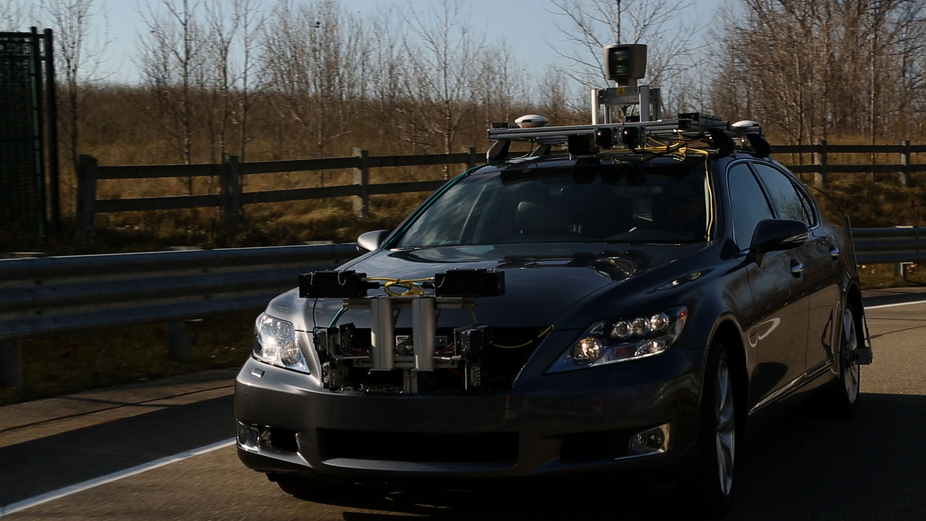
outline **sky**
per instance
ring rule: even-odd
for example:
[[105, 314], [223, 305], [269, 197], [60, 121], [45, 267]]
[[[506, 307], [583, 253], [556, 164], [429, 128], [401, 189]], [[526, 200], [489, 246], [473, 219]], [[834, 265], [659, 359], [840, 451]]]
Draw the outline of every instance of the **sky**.
[[[545, 66], [556, 59], [554, 46], [561, 48], [565, 45], [564, 35], [556, 28], [558, 17], [551, 13], [556, 11], [552, 0], [460, 0], [473, 28], [484, 32], [488, 43], [500, 42], [503, 37], [513, 49], [515, 58], [525, 65], [526, 70], [536, 77], [540, 76]], [[160, 0], [94, 0], [100, 14], [93, 17], [95, 43], [108, 41], [101, 72], [111, 81], [117, 83], [135, 83], [140, 75], [132, 60], [141, 34], [146, 30], [141, 13], [158, 4]], [[408, 4], [406, 0], [337, 0], [344, 10], [364, 15], [375, 13], [387, 3], [403, 7]], [[685, 18], [697, 18], [703, 23], [709, 23], [715, 11], [725, 4], [725, 0], [694, 0], [694, 6], [685, 13]], [[410, 0], [411, 4], [427, 10], [428, 3], [441, 0]], [[275, 0], [265, 0], [265, 9], [275, 4]], [[294, 0], [297, 4], [307, 0]], [[103, 33], [109, 33], [104, 40]], [[106, 19], [101, 15], [106, 12]]]

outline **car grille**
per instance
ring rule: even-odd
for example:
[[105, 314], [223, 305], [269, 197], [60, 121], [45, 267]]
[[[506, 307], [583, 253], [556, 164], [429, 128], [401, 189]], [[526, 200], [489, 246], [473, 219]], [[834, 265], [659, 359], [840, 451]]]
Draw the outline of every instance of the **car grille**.
[[518, 433], [482, 433], [460, 434], [430, 433], [399, 433], [365, 432], [325, 429], [318, 429], [318, 444], [322, 459], [346, 458], [372, 460], [419, 462], [509, 462], [513, 464], [517, 463], [518, 443]]

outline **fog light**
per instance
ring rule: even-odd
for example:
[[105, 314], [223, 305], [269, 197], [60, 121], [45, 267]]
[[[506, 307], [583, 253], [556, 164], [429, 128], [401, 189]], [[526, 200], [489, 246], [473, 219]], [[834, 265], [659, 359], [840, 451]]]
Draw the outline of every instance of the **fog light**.
[[250, 425], [237, 421], [237, 445], [244, 450], [255, 453], [260, 452], [260, 443], [269, 439], [269, 429], [263, 428], [256, 426]]
[[669, 439], [669, 424], [666, 424], [638, 433], [631, 437], [628, 448], [629, 455], [639, 455], [660, 454], [666, 452]]

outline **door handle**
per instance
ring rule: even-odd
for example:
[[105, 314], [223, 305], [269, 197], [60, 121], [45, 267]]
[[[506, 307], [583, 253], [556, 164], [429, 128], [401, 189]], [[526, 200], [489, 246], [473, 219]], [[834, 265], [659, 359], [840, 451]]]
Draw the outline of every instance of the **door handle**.
[[790, 269], [792, 273], [795, 277], [799, 277], [802, 273], [804, 269], [803, 264], [796, 260], [792, 260]]
[[838, 260], [839, 256], [841, 252], [839, 248], [837, 247], [831, 247], [830, 252], [831, 258], [834, 260]]

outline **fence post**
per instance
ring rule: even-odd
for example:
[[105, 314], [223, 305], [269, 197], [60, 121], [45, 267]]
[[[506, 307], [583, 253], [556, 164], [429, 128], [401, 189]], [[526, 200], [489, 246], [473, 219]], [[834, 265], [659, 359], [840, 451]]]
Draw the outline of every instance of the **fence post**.
[[47, 28], [44, 30], [46, 83], [47, 131], [48, 160], [49, 172], [48, 184], [49, 188], [50, 224], [52, 233], [57, 235], [61, 233], [60, 174], [57, 122], [58, 121], [54, 62], [53, 31]]
[[900, 155], [900, 164], [904, 166], [902, 172], [898, 174], [898, 182], [902, 187], [909, 188], [912, 186], [911, 179], [911, 161], [910, 140], [902, 140], [900, 144], [905, 148]]
[[222, 169], [222, 194], [224, 197], [224, 209], [226, 225], [229, 229], [234, 229], [240, 224], [241, 218], [241, 190], [239, 156], [231, 154], [225, 154]]
[[474, 168], [476, 165], [476, 151], [475, 147], [469, 146], [467, 149], [467, 168], [470, 169]]
[[168, 323], [168, 350], [169, 354], [174, 356], [180, 361], [184, 363], [188, 363], [192, 362], [192, 345], [191, 330], [189, 322], [185, 321], [177, 321]]
[[815, 162], [820, 167], [819, 172], [815, 174], [814, 185], [820, 188], [826, 188], [828, 183], [828, 172], [827, 166], [828, 162], [827, 153], [827, 142], [824, 138], [819, 141], [819, 152], [815, 154]]
[[353, 179], [353, 184], [359, 186], [360, 196], [352, 196], [353, 202], [353, 208], [355, 215], [361, 218], [369, 218], [369, 168], [368, 151], [360, 148], [352, 148], [352, 154], [358, 158], [358, 167], [354, 168]]
[[20, 341], [14, 340], [12, 341], [0, 341], [0, 388], [6, 387], [11, 388], [17, 391], [22, 391], [24, 387], [22, 356], [22, 347]]
[[93, 233], [97, 178], [98, 178], [98, 161], [95, 157], [83, 154], [79, 156], [77, 201], [76, 216], [76, 229], [77, 237], [82, 240], [88, 240], [92, 237]]

